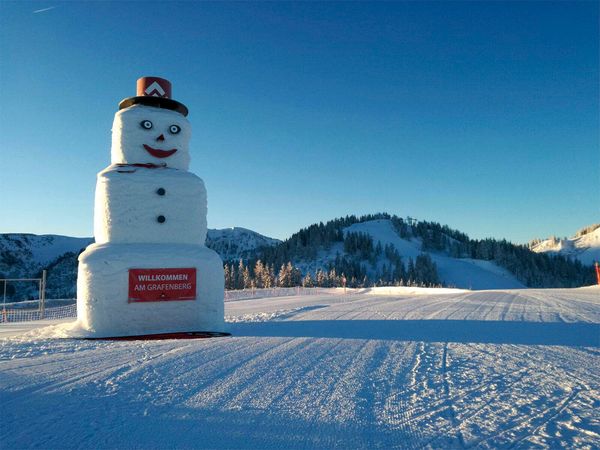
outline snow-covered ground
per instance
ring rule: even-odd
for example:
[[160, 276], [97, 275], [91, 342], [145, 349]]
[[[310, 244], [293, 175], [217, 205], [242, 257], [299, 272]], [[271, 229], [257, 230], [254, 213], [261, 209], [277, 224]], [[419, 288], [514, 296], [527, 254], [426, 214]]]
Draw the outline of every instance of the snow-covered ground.
[[31, 329], [45, 324], [22, 325], [19, 331], [0, 324], [7, 337], [0, 340], [1, 448], [382, 448], [600, 448], [600, 291], [599, 287], [564, 290], [508, 290], [490, 291], [374, 290], [343, 295], [338, 291], [316, 295], [227, 301], [226, 313], [233, 337], [211, 339], [116, 342], [49, 338], [61, 327]]

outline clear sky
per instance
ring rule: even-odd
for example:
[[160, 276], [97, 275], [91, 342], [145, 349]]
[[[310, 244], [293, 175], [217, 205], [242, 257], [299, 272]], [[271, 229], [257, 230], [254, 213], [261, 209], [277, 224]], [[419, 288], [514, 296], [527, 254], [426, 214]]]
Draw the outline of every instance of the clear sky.
[[283, 3], [112, 2], [0, 2], [0, 193], [1, 199], [0, 232], [30, 232], [40, 234], [92, 235], [95, 174], [109, 164], [112, 119], [121, 99], [135, 95], [136, 78], [146, 75], [165, 77], [173, 82], [173, 97], [188, 106], [193, 129], [191, 170], [205, 180], [209, 198], [208, 224], [212, 228], [242, 226], [276, 238], [285, 238], [302, 227], [344, 215], [383, 212], [445, 223], [476, 238], [493, 237], [522, 242], [537, 237], [572, 235], [579, 227], [600, 221], [599, 76], [599, 2]]

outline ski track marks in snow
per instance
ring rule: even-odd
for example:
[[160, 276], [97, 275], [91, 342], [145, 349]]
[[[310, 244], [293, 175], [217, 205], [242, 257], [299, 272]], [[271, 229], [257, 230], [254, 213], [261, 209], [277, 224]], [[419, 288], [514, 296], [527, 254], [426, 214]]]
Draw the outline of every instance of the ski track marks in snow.
[[[3, 447], [218, 448], [600, 448], [600, 382], [599, 378], [600, 344], [576, 347], [567, 337], [554, 341], [544, 334], [533, 339], [538, 345], [525, 345], [522, 338], [507, 336], [488, 342], [442, 338], [453, 330], [448, 324], [490, 334], [529, 326], [537, 333], [545, 325], [567, 328], [573, 324], [600, 333], [600, 291], [572, 289], [470, 292], [419, 296], [385, 296], [363, 295], [257, 299], [227, 303], [226, 312], [234, 337], [196, 340], [117, 342], [42, 338], [34, 332], [0, 341], [1, 440]], [[402, 327], [416, 329], [402, 338]], [[431, 325], [443, 328], [436, 332]]]

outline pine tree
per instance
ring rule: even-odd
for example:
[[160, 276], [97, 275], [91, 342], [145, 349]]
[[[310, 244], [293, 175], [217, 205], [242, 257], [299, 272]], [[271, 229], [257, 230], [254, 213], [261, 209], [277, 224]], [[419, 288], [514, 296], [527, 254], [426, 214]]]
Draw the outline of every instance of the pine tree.
[[329, 286], [332, 287], [339, 287], [340, 284], [335, 268], [332, 268], [329, 273], [328, 275], [329, 281]]
[[255, 264], [254, 269], [254, 278], [255, 284], [257, 288], [262, 288], [267, 286], [264, 286], [264, 276], [265, 268], [261, 260], [259, 259], [258, 259]]
[[315, 276], [316, 276], [316, 285], [319, 287], [326, 287], [327, 281], [327, 277], [325, 272], [320, 269], [318, 269]]
[[268, 287], [274, 287], [275, 285], [275, 281], [276, 279], [274, 270], [274, 266], [271, 264], [272, 265], [268, 266], [268, 270], [266, 276], [266, 282], [268, 282]]
[[278, 275], [278, 286], [281, 287], [290, 287], [291, 279], [291, 269], [287, 269], [292, 265], [288, 263], [288, 265], [284, 264], [282, 264]]
[[254, 283], [249, 270], [246, 266], [243, 273], [244, 287], [244, 289], [250, 289], [254, 287]]
[[226, 263], [224, 266], [224, 281], [226, 291], [231, 289], [231, 275], [229, 267]]
[[288, 270], [290, 273], [290, 286], [294, 287], [296, 286], [300, 286], [302, 282], [302, 274], [300, 270], [296, 267], [291, 264], [291, 262], [288, 262]]
[[311, 273], [307, 273], [302, 280], [302, 286], [305, 287], [309, 288], [314, 286], [312, 278], [310, 274]]
[[230, 271], [230, 289], [238, 289], [237, 284], [237, 274], [236, 269], [234, 264], [232, 264], [231, 263], [229, 273]]
[[236, 289], [244, 289], [246, 284], [245, 281], [245, 273], [247, 269], [244, 264], [242, 259], [240, 259], [237, 272], [236, 281]]

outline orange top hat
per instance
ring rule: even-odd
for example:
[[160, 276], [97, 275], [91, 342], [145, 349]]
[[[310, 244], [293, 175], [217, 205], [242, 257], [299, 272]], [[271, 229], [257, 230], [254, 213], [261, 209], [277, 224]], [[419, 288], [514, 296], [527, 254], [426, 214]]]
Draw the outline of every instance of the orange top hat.
[[176, 101], [171, 98], [171, 83], [165, 79], [157, 77], [142, 77], [137, 80], [137, 92], [135, 97], [126, 98], [119, 103], [119, 110], [138, 104], [173, 110], [178, 112], [185, 116], [189, 114], [186, 106]]

